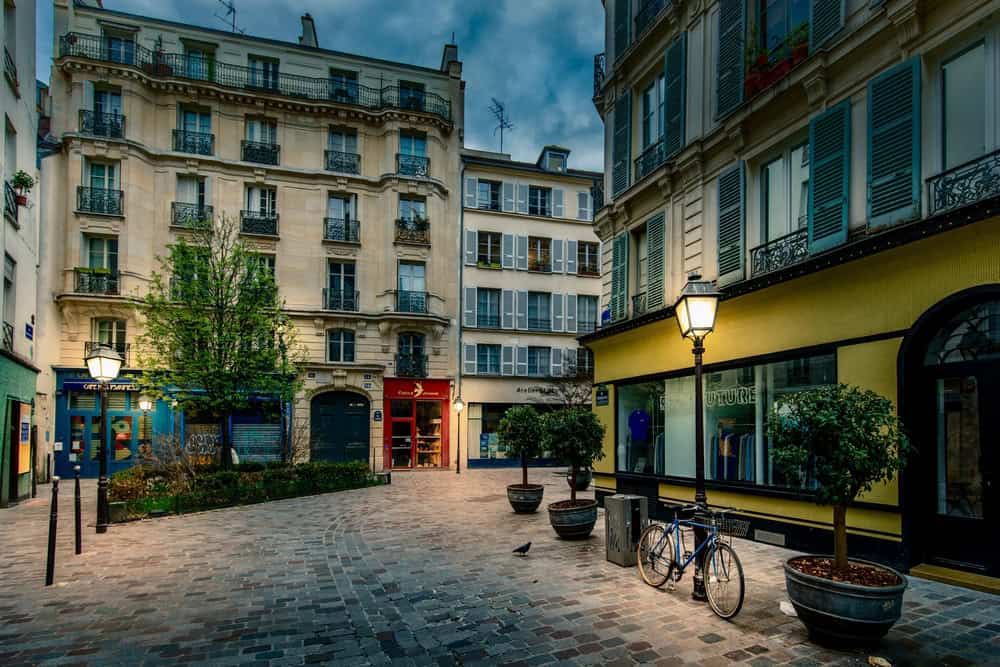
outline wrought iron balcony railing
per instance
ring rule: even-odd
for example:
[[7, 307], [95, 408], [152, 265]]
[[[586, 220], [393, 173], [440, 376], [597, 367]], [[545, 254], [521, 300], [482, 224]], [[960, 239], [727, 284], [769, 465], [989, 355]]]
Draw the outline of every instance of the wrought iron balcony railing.
[[635, 31], [636, 41], [639, 37], [656, 23], [656, 19], [662, 10], [671, 4], [671, 0], [647, 0], [640, 8], [635, 17]]
[[398, 290], [396, 294], [396, 312], [407, 313], [425, 314], [428, 312], [427, 307], [428, 293], [423, 291], [414, 291]]
[[172, 202], [171, 209], [171, 225], [178, 227], [194, 228], [204, 224], [210, 224], [214, 219], [214, 210], [212, 206], [193, 203], [179, 202]]
[[404, 154], [396, 154], [397, 170], [397, 174], [402, 175], [416, 177], [428, 177], [430, 160], [429, 157]]
[[422, 354], [414, 353], [397, 353], [395, 358], [396, 366], [396, 377], [419, 378], [427, 377], [427, 356]]
[[74, 270], [75, 275], [74, 292], [84, 294], [119, 295], [119, 275], [115, 272], [79, 267]]
[[5, 77], [12, 88], [16, 97], [20, 97], [18, 73], [14, 59], [5, 45], [4, 50], [4, 71]]
[[605, 53], [598, 53], [594, 57], [593, 97], [596, 98], [600, 96], [602, 92], [604, 83], [606, 76], [606, 58]]
[[257, 235], [274, 236], [278, 236], [278, 213], [270, 211], [261, 211], [241, 210], [241, 233]]
[[477, 327], [482, 328], [500, 328], [500, 318], [499, 314], [495, 314], [483, 312], [477, 312]]
[[359, 291], [351, 291], [339, 289], [323, 288], [323, 309], [331, 311], [355, 312], [359, 311], [360, 295]]
[[121, 216], [123, 212], [123, 190], [77, 186], [77, 210], [86, 213]]
[[130, 366], [130, 344], [120, 341], [112, 343], [108, 343], [99, 341], [84, 341], [84, 358], [100, 348], [109, 348], [119, 354], [123, 361], [122, 366]]
[[14, 331], [13, 324], [3, 321], [2, 326], [3, 329], [2, 334], [2, 349], [3, 349], [9, 352], [14, 352]]
[[407, 218], [401, 218], [396, 220], [395, 229], [395, 242], [429, 245], [430, 243], [429, 221], [421, 219]]
[[214, 154], [214, 134], [200, 132], [196, 132], [174, 129], [173, 132], [173, 150], [180, 152], [209, 156]]
[[646, 293], [642, 292], [632, 296], [632, 310], [631, 312], [633, 317], [640, 315], [646, 312], [647, 308]]
[[354, 219], [332, 218], [324, 218], [324, 240], [329, 241], [333, 241], [355, 243], [360, 243], [360, 222]]
[[528, 318], [528, 329], [534, 331], [551, 331], [551, 322], [550, 318], [546, 317], [544, 318]]
[[279, 165], [280, 147], [277, 143], [270, 143], [249, 141], [243, 140], [241, 147], [241, 156], [243, 161], [272, 165]]
[[19, 208], [17, 203], [15, 190], [9, 181], [4, 181], [4, 213], [16, 226], [18, 223]]
[[92, 136], [120, 139], [124, 137], [125, 121], [125, 116], [117, 113], [105, 113], [88, 110], [79, 110], [79, 117], [80, 133]]
[[114, 45], [100, 36], [81, 33], [68, 33], [60, 37], [59, 58], [73, 57], [117, 63], [138, 68], [149, 76], [200, 81], [231, 88], [250, 90], [258, 93], [262, 91], [294, 98], [350, 105], [374, 110], [401, 109], [435, 115], [450, 123], [452, 119], [451, 102], [437, 93], [401, 89], [397, 86], [374, 88], [351, 82], [347, 84], [331, 81], [329, 77], [309, 77], [282, 73], [264, 74], [261, 70], [202, 57], [194, 58], [186, 54], [170, 53], [155, 51], [130, 41]]
[[593, 321], [580, 320], [577, 324], [577, 332], [582, 334], [585, 333], [589, 333], [595, 331], [597, 327], [597, 323]]
[[325, 169], [334, 172], [352, 174], [360, 174], [360, 154], [329, 150], [325, 150]]
[[943, 172], [927, 180], [929, 208], [930, 216], [952, 210], [1000, 195], [1000, 149]]
[[653, 171], [665, 162], [666, 158], [663, 141], [660, 139], [646, 148], [634, 161], [635, 179], [636, 183]]
[[751, 254], [751, 276], [761, 275], [796, 264], [809, 258], [808, 229], [804, 227], [798, 230], [752, 249]]

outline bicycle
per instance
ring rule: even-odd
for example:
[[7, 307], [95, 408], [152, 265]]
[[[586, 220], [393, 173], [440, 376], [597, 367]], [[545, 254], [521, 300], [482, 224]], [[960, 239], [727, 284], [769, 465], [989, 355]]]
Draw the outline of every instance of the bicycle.
[[[713, 511], [695, 506], [687, 506], [677, 509], [670, 523], [651, 523], [640, 536], [637, 552], [639, 571], [646, 584], [659, 588], [668, 581], [679, 582], [687, 567], [693, 562], [700, 561], [707, 599], [714, 613], [724, 619], [730, 619], [738, 614], [744, 601], [745, 583], [742, 566], [729, 540], [733, 536], [745, 536], [749, 528], [749, 522], [727, 518], [726, 514], [732, 510]], [[685, 547], [685, 533], [690, 533], [700, 528], [708, 532], [705, 541], [691, 552]], [[679, 514], [694, 511], [693, 519], [680, 519]], [[699, 514], [708, 518], [699, 521]]]

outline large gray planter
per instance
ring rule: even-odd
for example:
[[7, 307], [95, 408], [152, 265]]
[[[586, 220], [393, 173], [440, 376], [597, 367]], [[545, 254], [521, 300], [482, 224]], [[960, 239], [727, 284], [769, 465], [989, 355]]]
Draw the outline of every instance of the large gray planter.
[[509, 502], [515, 513], [534, 513], [542, 501], [544, 489], [544, 485], [538, 485], [530, 484], [526, 486], [519, 484], [507, 485], [507, 494]]
[[907, 586], [907, 580], [903, 575], [884, 565], [852, 558], [852, 562], [869, 564], [896, 574], [900, 581], [899, 585], [883, 587], [869, 587], [834, 581], [806, 574], [791, 566], [794, 561], [803, 558], [825, 558], [825, 556], [799, 556], [789, 559], [784, 566], [787, 592], [799, 618], [808, 629], [811, 638], [820, 643], [842, 645], [846, 643], [859, 644], [871, 644], [881, 639], [901, 616], [903, 594]]
[[577, 506], [565, 508], [555, 507], [558, 503], [548, 505], [548, 511], [551, 525], [560, 538], [570, 540], [583, 539], [589, 536], [592, 531], [597, 519], [597, 500], [577, 501]]

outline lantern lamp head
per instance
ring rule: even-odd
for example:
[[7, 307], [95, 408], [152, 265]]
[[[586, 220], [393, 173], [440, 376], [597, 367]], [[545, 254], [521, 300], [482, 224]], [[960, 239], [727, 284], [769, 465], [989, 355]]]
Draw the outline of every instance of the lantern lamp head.
[[90, 352], [85, 358], [89, 373], [94, 380], [103, 383], [109, 382], [117, 378], [122, 365], [123, 360], [121, 356], [108, 346], [99, 345]]
[[141, 394], [138, 399], [138, 404], [141, 411], [146, 414], [152, 409], [152, 405], [153, 401], [147, 394]]
[[457, 413], [461, 413], [465, 406], [465, 403], [459, 395], [453, 402], [453, 407]]
[[714, 330], [719, 300], [721, 296], [713, 282], [702, 280], [700, 274], [693, 273], [688, 276], [688, 281], [683, 289], [675, 305], [675, 314], [681, 334], [684, 338], [702, 339]]

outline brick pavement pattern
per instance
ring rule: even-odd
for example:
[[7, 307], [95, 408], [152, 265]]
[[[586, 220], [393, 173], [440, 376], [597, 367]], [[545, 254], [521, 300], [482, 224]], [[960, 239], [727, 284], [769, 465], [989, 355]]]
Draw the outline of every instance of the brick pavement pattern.
[[[56, 586], [43, 587], [49, 486], [39, 487], [39, 498], [0, 512], [0, 664], [155, 665], [159, 664], [362, 665], [582, 664], [683, 666], [867, 664], [868, 652], [831, 650], [809, 643], [800, 622], [778, 611], [784, 592], [782, 561], [792, 552], [739, 539], [734, 542], [748, 577], [746, 606], [732, 623], [717, 619], [705, 604], [691, 601], [689, 575], [672, 592], [643, 585], [635, 569], [623, 569], [604, 560], [603, 511], [591, 540], [566, 543], [555, 538], [544, 510], [528, 517], [510, 512], [504, 486], [519, 479], [515, 470], [394, 474], [393, 485], [113, 526], [107, 535], [97, 536], [89, 525], [84, 534], [84, 555], [73, 555], [72, 483], [61, 489]], [[912, 578], [901, 621], [874, 653], [897, 665], [943, 665], [1000, 664], [1000, 598]], [[532, 470], [532, 481], [546, 483], [545, 503], [568, 497], [568, 486], [549, 469]], [[85, 518], [94, 520], [93, 482], [86, 485]], [[526, 559], [513, 556], [510, 549], [530, 540], [533, 545]]]

